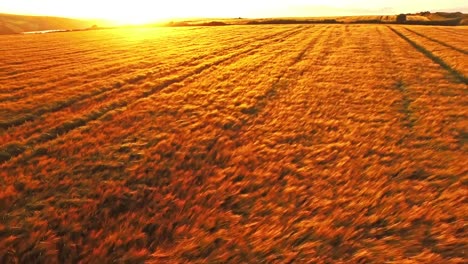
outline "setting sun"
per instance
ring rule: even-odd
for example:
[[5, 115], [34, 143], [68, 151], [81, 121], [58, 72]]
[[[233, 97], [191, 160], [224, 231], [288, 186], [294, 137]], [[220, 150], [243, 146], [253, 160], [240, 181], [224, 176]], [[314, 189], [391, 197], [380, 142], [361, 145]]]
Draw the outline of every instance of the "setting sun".
[[101, 18], [104, 18], [112, 21], [118, 24], [142, 24], [154, 22], [165, 19], [169, 18], [174, 15], [173, 12], [168, 12], [168, 10], [173, 10], [169, 3], [160, 5], [150, 4], [147, 6], [121, 5], [116, 6], [109, 12], [102, 12]]

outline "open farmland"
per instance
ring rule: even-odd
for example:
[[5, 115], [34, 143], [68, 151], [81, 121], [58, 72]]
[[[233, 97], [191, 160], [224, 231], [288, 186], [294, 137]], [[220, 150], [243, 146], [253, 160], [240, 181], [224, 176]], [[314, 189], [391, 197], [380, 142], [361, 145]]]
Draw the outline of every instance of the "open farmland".
[[468, 239], [466, 227], [468, 169], [467, 140], [467, 120], [468, 28], [367, 25], [265, 25], [257, 26], [200, 27], [107, 30], [35, 35], [1, 36], [0, 44], [0, 263], [142, 263], [445, 263], [465, 263]]

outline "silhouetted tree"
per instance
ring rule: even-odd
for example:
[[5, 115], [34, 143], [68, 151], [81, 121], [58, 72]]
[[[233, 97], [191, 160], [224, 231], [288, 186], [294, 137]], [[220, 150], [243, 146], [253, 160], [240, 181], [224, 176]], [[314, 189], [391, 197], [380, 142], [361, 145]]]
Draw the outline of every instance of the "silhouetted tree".
[[402, 24], [406, 22], [407, 20], [407, 15], [403, 14], [401, 14], [397, 16], [396, 21], [397, 23]]

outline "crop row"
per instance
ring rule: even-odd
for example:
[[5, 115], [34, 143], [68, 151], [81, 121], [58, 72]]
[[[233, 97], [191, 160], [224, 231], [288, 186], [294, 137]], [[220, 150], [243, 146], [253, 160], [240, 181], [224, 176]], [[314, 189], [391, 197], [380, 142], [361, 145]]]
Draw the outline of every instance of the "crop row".
[[[181, 50], [182, 56], [175, 57], [173, 53], [164, 56], [172, 58], [160, 61], [158, 60], [153, 63], [158, 66], [153, 69], [147, 65], [145, 66], [150, 68], [145, 68], [138, 73], [134, 73], [130, 70], [130, 74], [123, 74], [117, 71], [116, 76], [109, 76], [109, 72], [101, 70], [103, 72], [94, 72], [92, 76], [80, 76], [86, 79], [81, 82], [86, 82], [87, 77], [94, 81], [91, 83], [76, 87], [74, 85], [64, 86], [60, 89], [54, 89], [46, 94], [42, 89], [36, 94], [28, 88], [29, 95], [24, 102], [22, 101], [3, 102], [2, 107], [5, 112], [4, 115], [14, 119], [13, 113], [17, 115], [27, 113], [33, 109], [37, 111], [42, 108], [53, 108], [53, 105], [58, 103], [60, 104], [63, 99], [75, 97], [87, 97], [87, 93], [93, 94], [95, 92], [107, 91], [116, 88], [112, 86], [120, 86], [122, 81], [135, 82], [145, 78], [149, 75], [154, 74], [167, 75], [182, 70], [179, 68], [185, 68], [222, 53], [226, 50], [239, 48], [244, 42], [239, 42], [232, 44], [228, 42], [223, 45], [223, 43], [214, 43], [211, 41], [205, 47], [198, 49], [203, 52], [194, 54], [183, 52], [184, 49]], [[46, 75], [41, 78], [53, 78], [52, 76]], [[118, 66], [124, 69], [127, 66], [123, 65]], [[215, 49], [211, 49], [210, 46], [214, 47], [219, 46]], [[54, 84], [47, 89], [54, 88]], [[101, 80], [105, 75], [106, 77], [104, 81]], [[17, 119], [21, 119], [20, 115]], [[10, 112], [7, 111], [11, 108]]]
[[[96, 47], [92, 55], [83, 55], [78, 53], [73, 56], [68, 56], [68, 62], [73, 59], [74, 63], [68, 63], [66, 68], [54, 65], [44, 67], [43, 71], [35, 72], [30, 69], [31, 65], [24, 63], [24, 74], [28, 74], [28, 78], [22, 75], [8, 82], [12, 88], [19, 87], [18, 93], [9, 92], [7, 96], [16, 99], [10, 104], [17, 105], [24, 105], [18, 98], [26, 98], [25, 103], [32, 101], [42, 93], [52, 97], [56, 93], [70, 93], [72, 89], [81, 90], [88, 87], [106, 85], [106, 79], [115, 79], [115, 77], [135, 76], [155, 69], [159, 70], [174, 67], [175, 57], [173, 46], [177, 46], [177, 41], [187, 44], [177, 49], [179, 55], [182, 59], [189, 55], [195, 59], [197, 55], [206, 56], [220, 52], [220, 48], [227, 48], [244, 43], [244, 39], [233, 32], [229, 37], [221, 34], [215, 38], [200, 37], [196, 42], [193, 38], [181, 36], [179, 40], [173, 40], [163, 35], [158, 35], [158, 31], [146, 33], [156, 35], [149, 39], [150, 43], [141, 42], [130, 45], [125, 49], [117, 44], [109, 44], [106, 49]], [[44, 55], [38, 55], [35, 60], [39, 63], [44, 59]], [[92, 57], [92, 61], [82, 61], [81, 56], [85, 59]], [[81, 49], [85, 48], [87, 44], [82, 44]], [[4, 88], [5, 92], [10, 91]]]
[[[222, 62], [230, 59], [231, 55], [224, 58], [217, 58], [212, 62], [203, 62], [195, 71], [190, 67], [185, 67], [183, 71], [177, 72], [173, 77], [165, 76], [143, 84], [129, 84], [118, 90], [113, 93], [106, 93], [77, 103], [69, 99], [70, 106], [48, 114], [45, 117], [8, 130], [9, 133], [6, 133], [3, 138], [8, 145], [4, 146], [5, 152], [15, 152], [18, 145], [25, 150], [21, 145], [19, 139], [24, 138], [26, 142], [21, 144], [24, 145], [29, 145], [52, 138], [69, 131], [86, 120], [95, 119], [116, 108], [124, 106], [139, 98], [143, 98], [157, 91], [174, 82], [179, 82], [193, 74], [197, 74], [212, 66]], [[253, 49], [247, 45], [245, 49], [241, 49], [235, 54], [242, 55]], [[256, 43], [257, 47], [264, 45], [266, 43]], [[296, 34], [293, 32], [287, 35]], [[153, 78], [157, 76], [150, 76]]]
[[[94, 71], [92, 67], [76, 67], [80, 63], [84, 64], [88, 63], [92, 66], [104, 66], [102, 65], [91, 65], [100, 62], [106, 62], [105, 68], [110, 68], [111, 65], [125, 67], [129, 62], [146, 61], [151, 61], [159, 63], [165, 59], [169, 55], [173, 55], [171, 47], [181, 41], [187, 44], [183, 47], [179, 48], [179, 54], [191, 53], [201, 49], [208, 49], [218, 43], [213, 43], [213, 38], [209, 39], [205, 37], [201, 36], [198, 41], [193, 41], [190, 35], [186, 36], [176, 34], [177, 38], [159, 30], [152, 30], [141, 34], [147, 37], [136, 42], [131, 40], [135, 37], [130, 34], [125, 39], [125, 35], [119, 37], [111, 41], [101, 36], [101, 45], [97, 45], [95, 41], [91, 42], [86, 38], [90, 37], [79, 33], [74, 39], [74, 43], [68, 43], [62, 40], [62, 44], [57, 46], [63, 50], [58, 54], [58, 58], [53, 57], [56, 54], [49, 52], [45, 54], [40, 52], [34, 53], [30, 55], [32, 61], [27, 61], [21, 60], [19, 65], [17, 62], [18, 58], [6, 53], [6, 61], [15, 65], [10, 71], [12, 71], [5, 78], [14, 78], [20, 81], [25, 75], [33, 73], [39, 77], [42, 71], [50, 75], [47, 79], [53, 80], [57, 78], [53, 73], [65, 73], [68, 75], [85, 71]], [[241, 40], [240, 37], [233, 32], [228, 37], [221, 33], [215, 37], [226, 42], [235, 42]], [[105, 33], [111, 36], [115, 34], [111, 29]], [[60, 40], [63, 36], [58, 34], [56, 39]], [[44, 55], [50, 60], [43, 62]], [[28, 83], [28, 86], [33, 86], [37, 83], [32, 83]], [[27, 36], [33, 39], [39, 37], [35, 36]], [[34, 79], [29, 75], [28, 81]], [[37, 82], [44, 81], [40, 77]], [[36, 64], [41, 68], [35, 69]], [[133, 50], [140, 50], [137, 54]], [[132, 70], [135, 65], [130, 69], [126, 69], [127, 71]], [[69, 63], [71, 59], [75, 62]], [[68, 53], [64, 50], [71, 50]], [[103, 47], [102, 43], [107, 43]], [[21, 87], [17, 83], [17, 87]]]

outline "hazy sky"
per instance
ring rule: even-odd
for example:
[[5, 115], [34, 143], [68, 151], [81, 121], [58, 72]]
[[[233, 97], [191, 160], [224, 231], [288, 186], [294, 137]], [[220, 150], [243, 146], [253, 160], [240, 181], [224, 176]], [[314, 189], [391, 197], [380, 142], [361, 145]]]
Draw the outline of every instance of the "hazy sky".
[[391, 14], [431, 10], [468, 10], [468, 0], [333, 0], [168, 0], [162, 1], [140, 0], [0, 0], [0, 13], [9, 13], [91, 18], [103, 18], [114, 19], [129, 22], [142, 22], [155, 19], [178, 17], [268, 17], [315, 16], [359, 15], [380, 14]]

